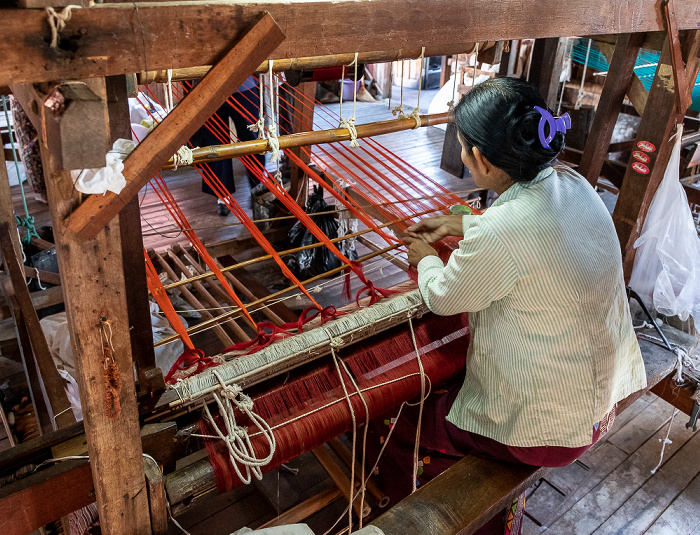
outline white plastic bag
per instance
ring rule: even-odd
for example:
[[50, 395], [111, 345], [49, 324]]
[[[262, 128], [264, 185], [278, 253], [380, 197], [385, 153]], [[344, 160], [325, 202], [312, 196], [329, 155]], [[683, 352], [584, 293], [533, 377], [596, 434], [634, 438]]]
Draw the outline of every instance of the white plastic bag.
[[693, 316], [696, 328], [700, 331], [700, 243], [685, 192], [679, 180], [680, 157], [682, 125], [678, 125], [675, 144], [663, 179], [651, 203], [640, 236], [633, 245], [637, 250], [630, 285], [647, 303], [651, 303], [658, 312], [670, 316], [679, 316], [681, 320], [687, 320], [689, 315]]

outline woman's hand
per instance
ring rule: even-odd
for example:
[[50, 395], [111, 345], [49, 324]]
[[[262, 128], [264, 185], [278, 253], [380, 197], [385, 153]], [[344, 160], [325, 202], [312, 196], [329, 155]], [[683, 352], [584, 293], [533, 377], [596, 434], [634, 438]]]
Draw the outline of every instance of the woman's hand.
[[437, 216], [422, 220], [406, 229], [405, 234], [408, 238], [418, 239], [426, 243], [434, 243], [448, 236], [463, 236], [462, 231], [462, 216]]
[[436, 250], [423, 240], [416, 238], [405, 238], [404, 241], [409, 244], [408, 255], [408, 261], [409, 265], [416, 267], [421, 260], [427, 256], [439, 256]]

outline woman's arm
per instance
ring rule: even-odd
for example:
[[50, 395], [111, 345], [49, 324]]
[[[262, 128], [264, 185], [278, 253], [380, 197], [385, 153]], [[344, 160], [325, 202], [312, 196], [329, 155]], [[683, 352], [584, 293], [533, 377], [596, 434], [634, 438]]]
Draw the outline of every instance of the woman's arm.
[[439, 315], [450, 315], [463, 312], [475, 312], [488, 307], [491, 303], [508, 295], [518, 281], [518, 274], [516, 266], [510, 254], [494, 234], [483, 224], [475, 224], [468, 229], [458, 249], [454, 251], [445, 266], [437, 256], [425, 255], [418, 264], [418, 286], [426, 304], [430, 310]]
[[463, 216], [459, 215], [446, 215], [444, 216], [437, 216], [424, 219], [408, 228], [405, 232], [408, 237], [421, 240], [427, 243], [433, 243], [442, 239], [448, 236], [456, 236], [461, 237], [464, 235], [463, 230]]

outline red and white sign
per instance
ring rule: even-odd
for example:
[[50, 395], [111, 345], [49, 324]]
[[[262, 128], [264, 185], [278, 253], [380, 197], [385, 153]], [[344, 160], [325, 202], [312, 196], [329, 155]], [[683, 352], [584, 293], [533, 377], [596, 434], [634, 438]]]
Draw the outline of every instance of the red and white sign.
[[638, 161], [644, 163], [644, 164], [649, 163], [650, 159], [649, 155], [643, 152], [639, 151], [634, 151], [632, 154], [633, 158], [634, 158]]
[[632, 165], [632, 169], [637, 172], [645, 175], [649, 173], [649, 169], [647, 166], [640, 162], [634, 162]]
[[637, 147], [641, 150], [645, 152], [651, 153], [655, 152], [656, 148], [655, 145], [648, 141], [640, 141], [637, 143]]

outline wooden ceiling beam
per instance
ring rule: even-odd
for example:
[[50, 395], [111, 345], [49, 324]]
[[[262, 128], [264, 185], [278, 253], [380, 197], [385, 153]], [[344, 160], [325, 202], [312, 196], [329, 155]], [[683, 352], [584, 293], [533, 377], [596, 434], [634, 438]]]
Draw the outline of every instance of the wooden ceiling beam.
[[92, 239], [127, 205], [171, 157], [253, 72], [260, 62], [284, 40], [284, 34], [269, 14], [264, 14], [256, 23], [228, 52], [224, 58], [216, 64], [203, 80], [191, 90], [180, 104], [171, 111], [147, 137], [143, 140], [125, 160], [123, 174], [127, 184], [118, 195], [111, 192], [101, 195], [92, 195], [65, 219], [65, 226], [83, 239]]
[[[35, 82], [132, 73], [158, 69], [191, 67], [215, 63], [261, 12], [269, 12], [288, 35], [285, 43], [269, 56], [273, 59], [337, 54], [380, 49], [389, 50], [412, 46], [419, 40], [421, 46], [510, 39], [663, 31], [663, 21], [656, 2], [632, 0], [622, 3], [615, 0], [601, 0], [592, 11], [589, 0], [556, 1], [508, 0], [497, 2], [490, 0], [377, 0], [370, 2], [351, 0], [304, 0], [243, 2], [223, 0], [216, 2], [166, 2], [99, 4], [87, 9], [75, 9], [60, 36], [59, 47], [50, 49], [51, 36], [46, 11], [29, 9], [2, 9], [3, 32], [0, 38], [0, 86], [23, 82]], [[680, 2], [675, 11], [681, 29], [695, 29], [700, 23], [700, 10], [696, 1]]]

